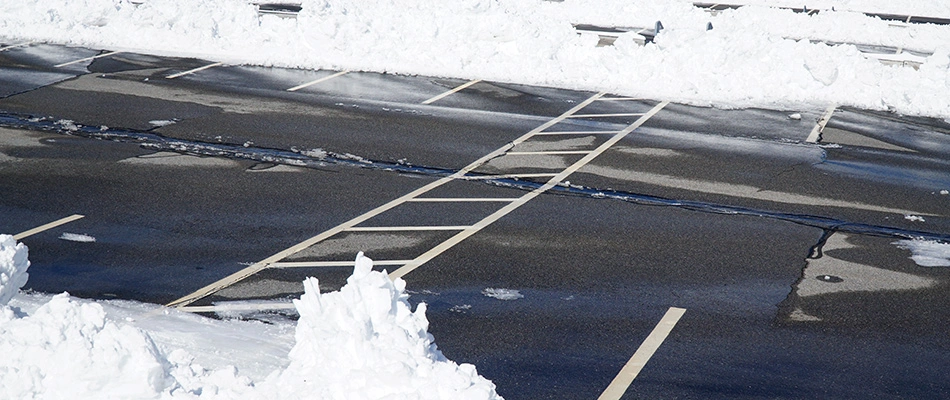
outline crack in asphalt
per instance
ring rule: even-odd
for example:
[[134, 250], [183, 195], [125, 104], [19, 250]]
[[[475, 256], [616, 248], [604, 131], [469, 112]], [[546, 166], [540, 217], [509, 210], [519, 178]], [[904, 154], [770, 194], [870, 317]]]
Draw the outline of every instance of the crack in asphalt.
[[[71, 123], [65, 124], [54, 118], [39, 118], [27, 115], [0, 112], [0, 127], [49, 132], [110, 141], [139, 143], [142, 147], [158, 151], [172, 151], [180, 153], [232, 158], [318, 169], [333, 164], [435, 177], [445, 177], [454, 174], [458, 170], [365, 159], [354, 155], [320, 151], [315, 157], [313, 151], [288, 150], [229, 144], [214, 143], [168, 138], [149, 131], [87, 126]], [[549, 192], [556, 194], [618, 200], [641, 205], [675, 207], [688, 210], [715, 214], [752, 216], [779, 220], [816, 228], [823, 230], [822, 240], [810, 249], [808, 257], [820, 257], [821, 247], [829, 235], [839, 232], [906, 239], [918, 239], [950, 242], [950, 234], [946, 234], [855, 222], [817, 215], [781, 212], [708, 202], [666, 198], [657, 196], [614, 190], [607, 190], [565, 183], [550, 188]], [[530, 191], [540, 187], [545, 183], [513, 178], [478, 179], [487, 184]], [[474, 172], [468, 175], [482, 175]]]

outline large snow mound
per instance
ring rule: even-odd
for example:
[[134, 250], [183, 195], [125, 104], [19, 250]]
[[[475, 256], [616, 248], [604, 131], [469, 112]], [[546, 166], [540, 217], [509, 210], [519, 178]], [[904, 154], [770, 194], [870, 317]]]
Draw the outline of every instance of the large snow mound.
[[[320, 294], [317, 279], [305, 280], [305, 294], [294, 302], [300, 315], [295, 335], [296, 342], [283, 361], [242, 359], [247, 365], [202, 365], [202, 360], [216, 364], [216, 356], [261, 351], [265, 347], [237, 333], [242, 330], [270, 335], [255, 322], [219, 321], [190, 316], [182, 318], [177, 311], [158, 308], [132, 316], [136, 307], [75, 299], [65, 293], [41, 300], [35, 295], [18, 294], [12, 303], [0, 306], [0, 398], [70, 399], [136, 399], [141, 398], [200, 399], [500, 399], [490, 381], [478, 375], [475, 366], [448, 361], [438, 350], [428, 329], [424, 303], [412, 312], [402, 279], [391, 281], [385, 272], [372, 271], [372, 261], [359, 253], [353, 275], [339, 292]], [[0, 271], [4, 276], [0, 291], [9, 300], [26, 281], [27, 248], [6, 235], [0, 237]], [[262, 365], [280, 365], [255, 380], [241, 372], [243, 368], [256, 369]], [[231, 332], [223, 341], [221, 331]], [[215, 341], [201, 339], [214, 336]]]
[[[36, 0], [0, 2], [0, 37], [87, 46], [92, 48], [202, 57], [218, 61], [272, 66], [358, 70], [477, 79], [591, 90], [695, 104], [734, 107], [769, 107], [795, 110], [807, 106], [822, 109], [834, 104], [948, 118], [950, 109], [950, 27], [927, 24], [897, 24], [851, 11], [828, 11], [813, 15], [760, 6], [790, 3], [782, 1], [755, 1], [755, 5], [712, 15], [684, 0], [469, 0], [445, 2], [426, 0], [301, 0], [302, 10], [295, 19], [259, 14], [248, 0], [146, 0], [139, 5], [126, 0]], [[824, 1], [822, 7], [874, 12], [904, 10], [909, 14], [948, 16], [950, 7], [942, 2], [864, 0]], [[597, 47], [597, 35], [578, 35], [571, 24], [582, 23], [627, 27], [653, 27], [658, 20], [666, 27], [651, 45], [636, 45], [633, 33], [622, 34], [613, 46]], [[853, 45], [828, 45], [839, 41], [912, 50], [932, 55], [921, 59], [919, 69], [898, 65], [886, 65], [866, 57]]]

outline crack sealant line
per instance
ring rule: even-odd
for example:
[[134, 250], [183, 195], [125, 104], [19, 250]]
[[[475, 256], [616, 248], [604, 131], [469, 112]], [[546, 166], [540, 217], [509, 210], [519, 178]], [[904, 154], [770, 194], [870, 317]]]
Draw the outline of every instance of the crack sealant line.
[[88, 61], [121, 53], [121, 51], [110, 51], [112, 52], [105, 53], [90, 57], [88, 57], [60, 64], [54, 66], [54, 68], [59, 68], [70, 65], [83, 62]]
[[830, 120], [834, 112], [838, 105], [832, 104], [826, 110], [823, 116], [819, 120], [815, 126], [810, 133], [806, 140], [807, 143], [818, 143], [821, 138], [821, 134], [827, 124]]
[[659, 104], [642, 116], [635, 122], [602, 144], [598, 148], [586, 155], [581, 159], [553, 177], [545, 184], [535, 189], [503, 207], [465, 230], [457, 234], [424, 253], [409, 263], [389, 274], [391, 279], [401, 278], [442, 253], [457, 244], [525, 204], [532, 199], [552, 188], [570, 175], [584, 166], [622, 139], [628, 134], [639, 127], [669, 103], [667, 100]]
[[324, 240], [347, 230], [367, 220], [434, 189], [454, 180], [462, 177], [492, 159], [497, 157], [516, 145], [524, 141], [582, 109], [606, 93], [601, 92], [594, 95], [557, 117], [547, 122], [500, 148], [484, 156], [451, 175], [441, 178], [352, 219], [295, 245], [197, 290], [192, 293], [170, 302], [165, 306], [181, 308], [251, 276], [267, 268], [272, 264]]

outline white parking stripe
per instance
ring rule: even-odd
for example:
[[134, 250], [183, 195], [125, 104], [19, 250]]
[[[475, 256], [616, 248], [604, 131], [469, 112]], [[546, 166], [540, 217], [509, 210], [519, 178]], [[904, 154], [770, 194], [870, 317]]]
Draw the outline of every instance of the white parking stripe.
[[462, 179], [467, 174], [491, 160], [499, 156], [516, 145], [529, 139], [538, 133], [562, 121], [572, 114], [582, 109], [605, 94], [601, 92], [594, 95], [557, 117], [539, 126], [518, 138], [478, 159], [450, 176], [441, 178], [409, 193], [384, 204], [370, 211], [279, 252], [267, 258], [169, 303], [165, 306], [180, 308], [236, 283], [265, 269], [272, 264], [311, 246], [321, 242], [363, 222], [456, 179]]
[[430, 104], [441, 99], [464, 89], [481, 81], [480, 79], [475, 79], [477, 80], [472, 80], [443, 93], [424, 101], [420, 104]]
[[605, 142], [576, 162], [551, 178], [547, 183], [524, 195], [516, 201], [507, 205], [475, 224], [470, 228], [459, 233], [418, 257], [408, 264], [390, 273], [390, 278], [395, 279], [403, 276], [429, 261], [433, 258], [518, 208], [542, 193], [557, 185], [570, 175], [587, 164], [641, 125], [667, 105], [670, 102], [662, 102], [645, 114], [632, 124]]
[[470, 228], [470, 226], [382, 226], [380, 227], [352, 227], [344, 230], [350, 232], [388, 232], [392, 231], [396, 232], [405, 231], [432, 231], [455, 230], [464, 230]]
[[672, 330], [675, 325], [685, 312], [687, 310], [671, 306], [654, 329], [639, 347], [635, 353], [625, 365], [611, 383], [597, 400], [618, 400], [626, 391], [639, 373]]
[[807, 143], [819, 143], [821, 133], [831, 118], [834, 112], [838, 105], [832, 105], [827, 108], [825, 113], [819, 120], [815, 126], [810, 133], [806, 140]]
[[506, 153], [506, 155], [518, 156], [531, 155], [571, 155], [584, 154], [588, 154], [592, 151], [578, 150], [577, 151], [571, 150], [565, 150], [563, 151], [515, 151]]
[[415, 198], [407, 201], [411, 202], [511, 202], [517, 200], [517, 198]]
[[617, 117], [638, 116], [642, 116], [642, 113], [608, 113], [604, 114], [576, 114], [571, 116], [570, 118], [591, 118], [612, 117]]
[[56, 65], [53, 67], [58, 68], [74, 64], [92, 60], [117, 54], [122, 52], [120, 51], [114, 51], [105, 53], [94, 56], [76, 60]]
[[31, 44], [34, 42], [24, 42], [19, 44], [4, 46], [6, 47], [0, 47], [0, 52], [10, 49], [26, 46]]
[[219, 66], [224, 64], [221, 62], [217, 62], [200, 67], [196, 68], [182, 72], [166, 76], [167, 79], [174, 79], [183, 76], [191, 74], [208, 69]]
[[[269, 265], [270, 267], [277, 268], [307, 268], [330, 267], [340, 267], [355, 266], [355, 260], [351, 260], [349, 261], [314, 261], [292, 262], [277, 262]], [[405, 265], [412, 260], [373, 260], [373, 266], [382, 266]]]
[[325, 77], [320, 78], [288, 89], [286, 90], [293, 92], [316, 84], [335, 78], [348, 73], [350, 70], [344, 70]]
[[14, 240], [20, 240], [29, 236], [45, 231], [70, 222], [80, 219], [85, 217], [83, 215], [75, 214], [56, 221], [48, 223], [38, 227], [13, 235]]
[[536, 135], [542, 136], [543, 135], [586, 135], [609, 134], [616, 134], [621, 131], [549, 131], [547, 132], [540, 132]]

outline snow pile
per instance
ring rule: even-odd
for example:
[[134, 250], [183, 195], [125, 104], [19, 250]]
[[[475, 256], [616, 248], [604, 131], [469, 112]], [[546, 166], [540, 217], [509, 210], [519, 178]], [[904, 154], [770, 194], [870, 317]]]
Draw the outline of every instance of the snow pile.
[[354, 272], [340, 292], [320, 294], [317, 279], [304, 280], [305, 294], [294, 302], [300, 314], [296, 335], [297, 342], [290, 354], [290, 366], [275, 380], [280, 398], [316, 397], [329, 399], [346, 398], [377, 398], [454, 399], [486, 399], [499, 398], [494, 392], [494, 384], [478, 375], [472, 364], [458, 365], [446, 359], [436, 348], [431, 335], [427, 333], [428, 322], [425, 317], [425, 305], [421, 304], [412, 313], [404, 291], [405, 281], [398, 279], [393, 283], [385, 273], [372, 271], [372, 261], [359, 253]]
[[13, 236], [9, 235], [0, 235], [0, 306], [5, 306], [10, 300], [28, 280], [28, 275], [27, 270], [30, 264], [28, 260], [28, 249], [23, 243], [17, 243]]
[[918, 265], [928, 267], [950, 267], [950, 243], [944, 243], [936, 241], [926, 240], [902, 240], [894, 243], [899, 247], [905, 249], [910, 250], [912, 254], [911, 259], [915, 261]]
[[[473, 365], [450, 362], [437, 349], [432, 336], [428, 332], [424, 304], [411, 312], [402, 280], [391, 281], [385, 273], [372, 271], [372, 261], [359, 254], [354, 272], [340, 292], [320, 294], [316, 279], [305, 280], [306, 293], [294, 303], [300, 313], [295, 344], [289, 353], [289, 360], [257, 382], [240, 373], [241, 365], [203, 367], [197, 359], [211, 360], [223, 354], [241, 354], [261, 349], [259, 344], [244, 346], [240, 340], [218, 340], [213, 347], [201, 338], [215, 335], [214, 329], [225, 324], [247, 324], [250, 331], [261, 332], [254, 322], [220, 321], [161, 317], [161, 313], [149, 312], [138, 321], [127, 315], [122, 319], [105, 311], [104, 305], [59, 294], [33, 307], [36, 295], [23, 296], [22, 309], [5, 303], [26, 283], [27, 248], [7, 235], [1, 235], [0, 246], [0, 324], [0, 398], [93, 399], [163, 398], [168, 399], [279, 399], [296, 398], [333, 399], [500, 399], [490, 381], [478, 375]], [[156, 345], [151, 332], [140, 327], [151, 326], [164, 345]], [[252, 369], [262, 364], [244, 359]], [[174, 348], [169, 342], [188, 348]]]
[[[591, 90], [695, 104], [735, 107], [770, 107], [794, 110], [806, 106], [823, 109], [832, 104], [950, 118], [950, 27], [927, 24], [900, 25], [847, 10], [810, 15], [755, 5], [711, 14], [683, 0], [466, 0], [448, 3], [425, 0], [301, 0], [302, 10], [295, 19], [258, 14], [248, 0], [146, 0], [138, 6], [126, 0], [36, 0], [0, 2], [0, 36], [15, 40], [31, 40], [87, 46], [93, 48], [200, 57], [217, 61], [288, 67], [358, 70], [487, 80]], [[820, 1], [825, 8], [878, 12], [903, 10], [914, 15], [950, 16], [950, 7], [939, 2], [864, 0]], [[651, 27], [658, 20], [666, 27], [651, 45], [639, 46], [633, 33], [622, 34], [613, 46], [597, 47], [597, 35], [578, 35], [571, 25], [577, 23], [627, 27]], [[882, 63], [865, 57], [854, 45], [831, 45], [827, 42], [847, 42], [912, 50], [934, 55], [922, 59], [919, 69]], [[759, 5], [784, 5], [788, 2], [761, 0]]]

